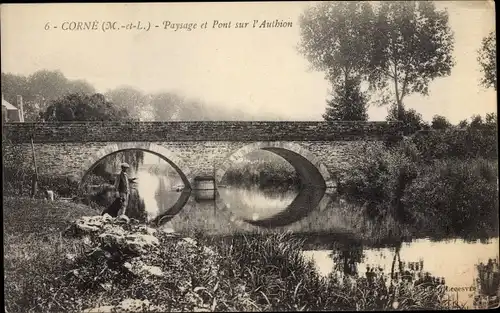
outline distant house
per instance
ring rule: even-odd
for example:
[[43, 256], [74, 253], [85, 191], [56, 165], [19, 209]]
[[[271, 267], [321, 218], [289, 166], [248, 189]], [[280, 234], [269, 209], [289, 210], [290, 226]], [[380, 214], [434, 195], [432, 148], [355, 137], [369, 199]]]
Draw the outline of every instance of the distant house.
[[18, 102], [20, 103], [21, 109], [19, 109], [4, 99], [4, 97], [2, 94], [2, 118], [3, 122], [24, 122], [24, 118], [22, 110], [22, 98], [18, 96]]

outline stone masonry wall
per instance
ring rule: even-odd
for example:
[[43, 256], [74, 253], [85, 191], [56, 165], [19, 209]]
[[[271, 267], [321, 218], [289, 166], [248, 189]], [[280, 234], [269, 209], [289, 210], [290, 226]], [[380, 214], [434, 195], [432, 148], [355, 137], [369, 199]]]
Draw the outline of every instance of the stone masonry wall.
[[162, 141], [275, 141], [321, 141], [368, 140], [379, 140], [398, 135], [400, 124], [383, 122], [338, 122], [334, 123], [320, 122], [56, 122], [54, 123], [6, 123], [3, 128], [4, 137], [15, 143], [29, 143], [32, 138], [34, 142], [102, 142], [145, 141], [149, 142]]
[[[210, 142], [193, 141], [191, 142], [182, 142], [128, 143], [125, 147], [119, 143], [111, 142], [63, 143], [40, 143], [34, 144], [38, 172], [42, 175], [67, 176], [82, 179], [84, 174], [97, 162], [107, 154], [119, 151], [123, 148], [130, 149], [135, 148], [155, 152], [173, 162], [187, 177], [187, 179], [191, 184], [196, 176], [213, 176], [215, 171], [235, 152], [249, 144], [248, 142], [208, 141]], [[288, 142], [292, 144], [298, 144], [313, 155], [326, 167], [332, 178], [350, 162], [355, 156], [352, 151], [354, 147], [367, 144], [377, 144], [377, 142], [368, 143], [361, 141], [338, 141], [334, 142]], [[3, 163], [5, 167], [25, 168], [30, 170], [34, 170], [32, 158], [31, 144], [25, 143], [5, 146]], [[151, 146], [160, 147], [166, 150], [159, 150]], [[169, 154], [161, 152], [167, 150]]]
[[102, 158], [111, 153], [127, 149], [139, 149], [152, 152], [164, 157], [177, 166], [186, 182], [192, 185], [196, 176], [215, 176], [216, 170], [224, 171], [230, 159], [248, 150], [271, 146], [290, 150], [302, 155], [322, 171], [324, 179], [328, 186], [339, 171], [357, 156], [352, 152], [354, 147], [367, 144], [377, 144], [386, 139], [396, 137], [396, 129], [393, 124], [381, 123], [354, 123], [350, 122], [331, 124], [320, 122], [182, 122], [148, 123], [102, 123], [12, 123], [4, 125], [3, 166], [33, 170], [31, 138], [33, 139], [38, 171], [41, 175], [65, 176], [81, 179], [92, 166]]

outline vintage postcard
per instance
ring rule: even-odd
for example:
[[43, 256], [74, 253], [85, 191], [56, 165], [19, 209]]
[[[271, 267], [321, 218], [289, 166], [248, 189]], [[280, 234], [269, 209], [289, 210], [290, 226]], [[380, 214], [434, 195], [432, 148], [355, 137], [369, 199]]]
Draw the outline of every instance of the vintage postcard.
[[139, 3], [1, 4], [1, 62], [4, 267], [5, 311], [11, 313], [38, 312], [155, 312], [421, 310], [497, 308], [500, 302], [496, 38], [494, 2], [484, 1], [380, 1]]

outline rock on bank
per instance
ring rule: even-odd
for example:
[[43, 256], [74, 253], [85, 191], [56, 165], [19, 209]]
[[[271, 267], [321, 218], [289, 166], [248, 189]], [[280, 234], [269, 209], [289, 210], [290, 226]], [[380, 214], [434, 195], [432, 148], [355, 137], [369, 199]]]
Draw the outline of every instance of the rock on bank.
[[[94, 299], [84, 304], [85, 312], [163, 312], [232, 310], [225, 306], [223, 299], [227, 298], [233, 286], [221, 281], [218, 267], [220, 256], [211, 249], [190, 238], [186, 238], [174, 233], [169, 233], [143, 225], [136, 220], [124, 217], [114, 218], [107, 215], [84, 217], [77, 220], [64, 232], [65, 236], [80, 238], [84, 244], [81, 253], [66, 256], [70, 270], [61, 283], [81, 296], [85, 294], [87, 299]], [[247, 297], [244, 291], [239, 297]]]

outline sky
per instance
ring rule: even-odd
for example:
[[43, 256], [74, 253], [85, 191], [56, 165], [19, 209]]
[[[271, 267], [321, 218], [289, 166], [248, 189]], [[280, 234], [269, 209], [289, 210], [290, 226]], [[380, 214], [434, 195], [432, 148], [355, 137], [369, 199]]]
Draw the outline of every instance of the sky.
[[[59, 70], [70, 79], [84, 79], [93, 85], [100, 93], [125, 84], [146, 92], [175, 91], [189, 98], [200, 100], [216, 110], [220, 107], [238, 108], [249, 114], [263, 116], [278, 116], [286, 120], [322, 120], [330, 87], [322, 72], [311, 70], [309, 62], [296, 51], [300, 38], [299, 16], [311, 2], [243, 2], [237, 3], [69, 4], [1, 4], [1, 72], [27, 76], [40, 69]], [[496, 91], [478, 86], [481, 76], [476, 58], [483, 37], [496, 28], [493, 1], [441, 1], [436, 6], [448, 9], [450, 26], [455, 35], [455, 65], [450, 76], [437, 79], [431, 83], [429, 96], [414, 94], [405, 99], [406, 107], [413, 108], [428, 121], [435, 115], [445, 115], [453, 124], [472, 115], [496, 111]], [[148, 30], [132, 30], [102, 31], [102, 23], [113, 22], [123, 25], [138, 22], [155, 25]], [[253, 20], [273, 20], [292, 22], [292, 28], [252, 28]], [[98, 30], [63, 30], [64, 22], [89, 22], [96, 21]], [[165, 21], [172, 23], [197, 23], [198, 29], [190, 30], [162, 29]], [[369, 107], [369, 120], [384, 120], [387, 113], [387, 107]], [[212, 28], [216, 19], [219, 23], [232, 22], [232, 28]], [[249, 27], [242, 29], [234, 28], [236, 22], [249, 22]], [[208, 29], [200, 29], [200, 24], [208, 22]], [[58, 26], [45, 31], [48, 22], [48, 27]]]

